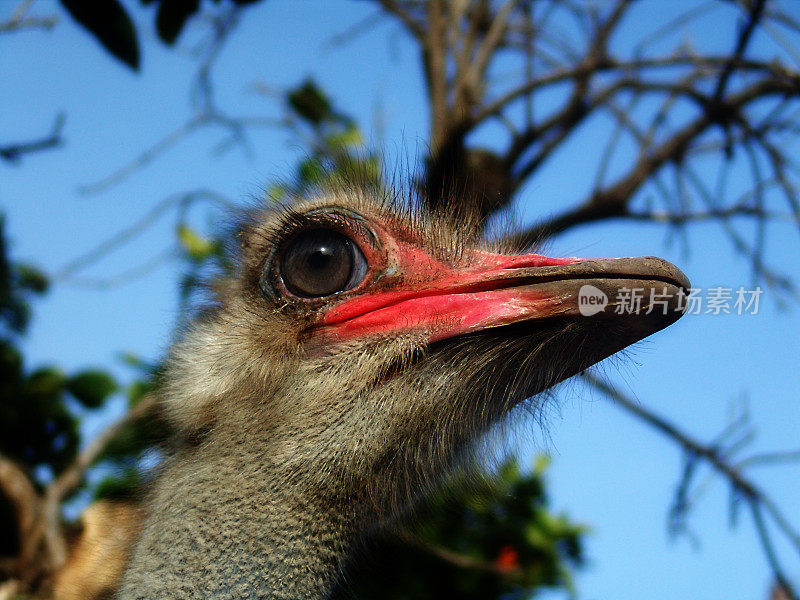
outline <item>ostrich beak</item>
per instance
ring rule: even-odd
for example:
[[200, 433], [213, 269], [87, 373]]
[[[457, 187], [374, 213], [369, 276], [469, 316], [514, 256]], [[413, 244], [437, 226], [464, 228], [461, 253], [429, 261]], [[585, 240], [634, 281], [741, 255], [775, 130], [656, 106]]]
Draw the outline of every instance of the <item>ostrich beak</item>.
[[520, 323], [561, 318], [586, 325], [587, 329], [605, 325], [617, 332], [608, 340], [605, 357], [671, 324], [683, 314], [686, 294], [690, 286], [687, 277], [671, 263], [655, 257], [600, 259], [555, 259], [536, 254], [508, 255], [477, 252], [465, 267], [450, 266], [418, 250], [400, 255], [392, 277], [381, 278], [368, 290], [335, 304], [324, 314], [319, 332], [339, 341], [409, 331], [426, 332], [430, 343], [470, 333]]

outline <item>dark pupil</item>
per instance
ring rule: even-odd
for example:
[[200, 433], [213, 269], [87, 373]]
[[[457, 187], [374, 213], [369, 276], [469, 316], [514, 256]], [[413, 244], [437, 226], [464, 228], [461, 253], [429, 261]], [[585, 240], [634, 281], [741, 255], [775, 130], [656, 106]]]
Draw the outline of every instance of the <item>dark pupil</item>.
[[289, 290], [298, 295], [315, 297], [329, 295], [346, 289], [351, 277], [353, 266], [353, 249], [352, 242], [344, 236], [334, 231], [320, 229], [303, 232], [290, 243], [285, 252], [282, 268], [282, 276]]

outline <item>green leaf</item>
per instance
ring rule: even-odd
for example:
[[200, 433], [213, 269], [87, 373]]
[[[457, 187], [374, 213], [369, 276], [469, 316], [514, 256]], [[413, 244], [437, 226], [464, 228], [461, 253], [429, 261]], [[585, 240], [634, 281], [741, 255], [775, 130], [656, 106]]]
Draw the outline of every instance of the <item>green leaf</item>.
[[156, 413], [152, 413], [129, 423], [122, 428], [108, 444], [100, 460], [121, 461], [130, 465], [130, 461], [141, 457], [169, 438], [170, 431], [167, 422]]
[[299, 178], [302, 183], [307, 184], [311, 184], [321, 182], [325, 175], [325, 169], [318, 159], [314, 158], [310, 158], [301, 162], [298, 168]]
[[140, 58], [138, 40], [134, 26], [130, 18], [118, 0], [60, 0], [62, 5], [76, 21], [91, 33], [103, 46], [109, 53], [134, 70], [139, 70]]
[[[13, 346], [5, 340], [0, 340], [0, 381], [3, 381], [6, 386], [10, 386], [14, 382], [18, 382], [22, 376], [23, 361], [20, 352]], [[0, 397], [5, 399], [5, 395]]]
[[533, 471], [536, 476], [542, 476], [545, 472], [549, 466], [551, 462], [551, 457], [546, 454], [538, 454], [534, 460]]
[[273, 184], [267, 189], [266, 196], [270, 202], [277, 203], [284, 199], [290, 191], [290, 187], [284, 183], [279, 184]]
[[126, 390], [126, 394], [128, 398], [129, 404], [132, 407], [139, 403], [152, 388], [152, 386], [149, 382], [143, 381], [136, 381], [130, 384]]
[[13, 297], [7, 299], [4, 303], [0, 316], [6, 323], [11, 330], [17, 333], [23, 333], [27, 328], [30, 318], [31, 311], [29, 305], [23, 299]]
[[60, 394], [64, 385], [65, 379], [63, 372], [59, 369], [54, 367], [45, 367], [37, 370], [30, 374], [26, 383], [27, 393], [43, 395], [55, 395]]
[[17, 264], [16, 269], [19, 280], [19, 287], [38, 293], [43, 293], [48, 289], [49, 281], [43, 272], [32, 266], [23, 264]]
[[207, 238], [202, 236], [186, 225], [183, 224], [178, 227], [177, 234], [179, 241], [191, 259], [198, 261], [204, 260], [220, 252], [220, 244], [215, 240]]
[[323, 121], [332, 117], [330, 101], [324, 94], [312, 81], [309, 80], [288, 94], [288, 100], [291, 107], [299, 116], [314, 125], [318, 125]]
[[199, 0], [161, 0], [156, 18], [156, 27], [159, 38], [168, 45], [173, 45], [190, 16], [196, 13], [199, 9]]
[[133, 368], [145, 376], [151, 376], [158, 368], [158, 364], [147, 362], [137, 355], [131, 352], [121, 352], [118, 356], [123, 363]]
[[357, 172], [364, 181], [376, 185], [380, 185], [381, 181], [381, 165], [380, 158], [376, 155], [371, 155], [365, 158], [359, 158], [358, 163]]
[[360, 130], [356, 125], [351, 123], [344, 131], [327, 136], [325, 139], [326, 144], [334, 151], [339, 151], [346, 150], [348, 147], [359, 146], [363, 144], [363, 137]]
[[95, 491], [94, 496], [94, 500], [118, 500], [137, 499], [145, 482], [139, 470], [135, 468], [128, 468], [122, 473], [107, 477], [100, 481]]
[[67, 389], [81, 404], [88, 408], [97, 408], [101, 406], [108, 397], [119, 388], [114, 378], [105, 371], [93, 370], [89, 370], [80, 373], [70, 378], [67, 383]]

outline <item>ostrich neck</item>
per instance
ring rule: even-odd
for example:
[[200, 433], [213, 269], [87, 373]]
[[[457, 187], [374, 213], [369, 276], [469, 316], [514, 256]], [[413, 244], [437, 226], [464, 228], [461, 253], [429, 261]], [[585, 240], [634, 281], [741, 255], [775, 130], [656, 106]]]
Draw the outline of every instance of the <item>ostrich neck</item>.
[[200, 444], [182, 449], [165, 467], [149, 504], [149, 514], [124, 579], [119, 600], [272, 599], [316, 600], [327, 597], [353, 544], [406, 508], [451, 464], [455, 453], [478, 431], [469, 403], [452, 404], [450, 395], [430, 389], [423, 378], [390, 379], [374, 387], [374, 362], [361, 358], [351, 365], [347, 382], [332, 387], [328, 380], [342, 381], [336, 364], [333, 369], [311, 369], [267, 396], [234, 396], [216, 404], [220, 416]]
[[300, 479], [280, 466], [255, 462], [252, 457], [224, 455], [217, 450], [193, 449], [175, 457], [160, 478], [142, 534], [133, 555], [119, 595], [119, 600], [260, 599], [320, 599], [326, 597], [337, 576], [358, 528], [341, 505], [305, 491]]

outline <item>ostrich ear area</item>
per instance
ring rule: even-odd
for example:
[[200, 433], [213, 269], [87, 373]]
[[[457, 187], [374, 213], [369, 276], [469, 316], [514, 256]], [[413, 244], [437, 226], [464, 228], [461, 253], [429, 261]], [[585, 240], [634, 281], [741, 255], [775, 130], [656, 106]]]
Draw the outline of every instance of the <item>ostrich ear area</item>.
[[[599, 360], [671, 324], [681, 316], [685, 305], [684, 296], [691, 285], [685, 275], [671, 263], [654, 257], [603, 259], [553, 259], [539, 255], [506, 255], [478, 253], [468, 267], [460, 268], [445, 265], [432, 259], [420, 270], [427, 275], [422, 281], [406, 275], [405, 280], [416, 280], [414, 285], [383, 286], [375, 290], [368, 289], [331, 307], [324, 315], [314, 335], [334, 342], [414, 331], [425, 332], [430, 343], [488, 329], [552, 319], [567, 319], [593, 330], [599, 327], [607, 330], [606, 340], [596, 340], [605, 347]], [[414, 267], [421, 268], [417, 257]]]

